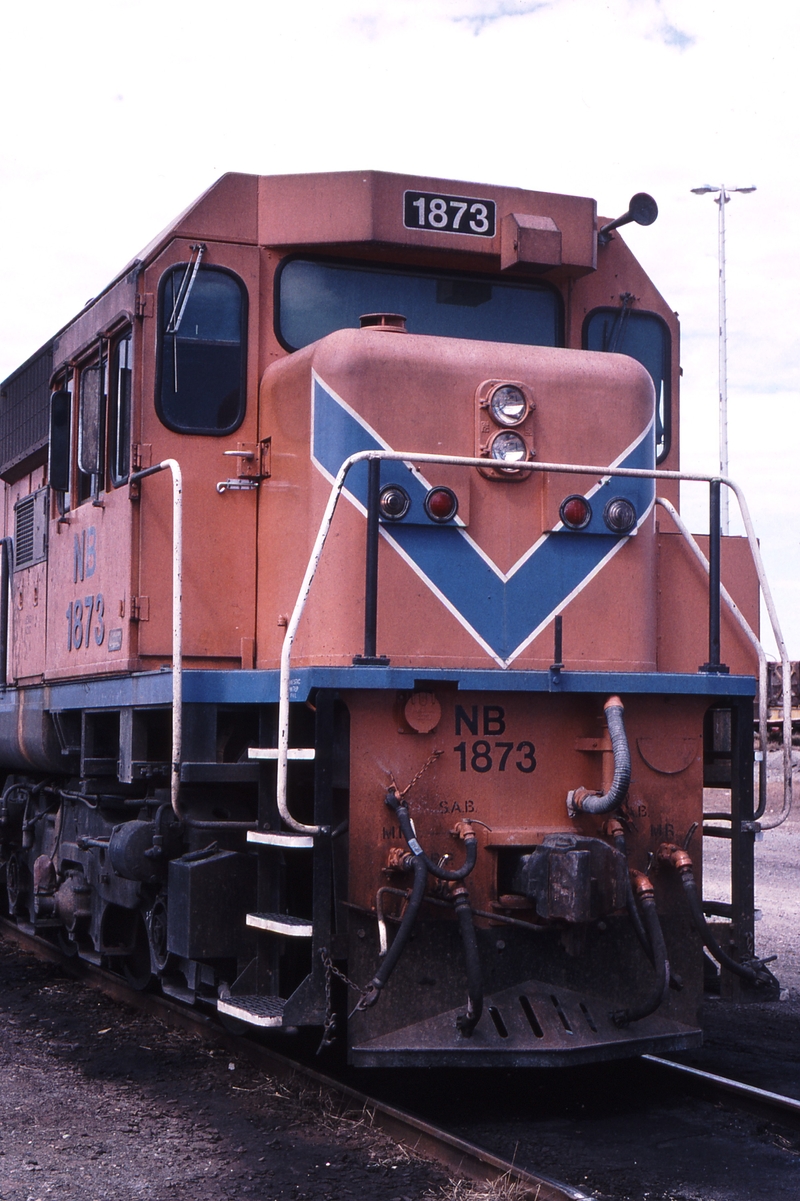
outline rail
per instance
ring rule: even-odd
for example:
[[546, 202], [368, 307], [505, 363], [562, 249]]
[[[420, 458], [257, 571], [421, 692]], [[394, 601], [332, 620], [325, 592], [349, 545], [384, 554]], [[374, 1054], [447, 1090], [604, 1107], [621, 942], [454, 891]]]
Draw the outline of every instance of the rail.
[[[720, 662], [720, 549], [721, 533], [719, 520], [720, 490], [724, 484], [736, 497], [761, 590], [783, 667], [783, 740], [784, 802], [781, 820], [788, 816], [792, 801], [791, 723], [791, 671], [788, 655], [746, 500], [740, 487], [732, 480], [718, 475], [665, 470], [538, 462], [515, 463], [515, 469], [533, 473], [549, 472], [570, 475], [598, 475], [602, 478], [632, 478], [705, 483], [709, 485], [711, 514], [709, 568], [709, 660], [703, 669], [713, 672], [725, 671]], [[333, 483], [299, 592], [285, 634], [281, 653], [277, 763], [277, 803], [282, 819], [291, 830], [307, 834], [324, 833], [323, 827], [300, 823], [289, 812], [287, 800], [291, 656], [292, 648], [346, 478], [352, 467], [360, 462], [377, 463], [384, 461], [485, 468], [488, 462], [485, 458], [384, 450], [356, 452], [343, 462]], [[379, 534], [377, 499], [380, 489], [379, 467], [370, 470], [367, 552], [367, 594], [365, 598], [365, 661], [376, 661], [377, 573], [377, 549]], [[772, 828], [767, 822], [761, 828]]]
[[172, 809], [178, 818], [182, 817], [180, 805], [180, 769], [182, 750], [182, 678], [183, 674], [182, 637], [182, 475], [180, 466], [175, 459], [165, 459], [160, 463], [132, 474], [128, 483], [134, 484], [151, 475], [167, 470], [171, 471], [173, 491], [172, 585], [172, 741], [170, 779], [170, 793]]

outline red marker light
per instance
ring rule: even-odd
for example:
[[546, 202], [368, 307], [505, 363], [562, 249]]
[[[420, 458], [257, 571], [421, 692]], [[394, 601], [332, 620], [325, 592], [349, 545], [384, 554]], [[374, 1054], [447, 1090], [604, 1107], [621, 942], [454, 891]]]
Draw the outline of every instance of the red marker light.
[[592, 514], [591, 506], [586, 498], [580, 495], [573, 495], [566, 498], [560, 506], [560, 519], [568, 529], [578, 530], [583, 528], [590, 522]]
[[455, 517], [458, 510], [458, 500], [454, 492], [449, 488], [441, 486], [431, 489], [425, 498], [424, 505], [427, 514], [434, 522], [443, 523], [449, 521]]

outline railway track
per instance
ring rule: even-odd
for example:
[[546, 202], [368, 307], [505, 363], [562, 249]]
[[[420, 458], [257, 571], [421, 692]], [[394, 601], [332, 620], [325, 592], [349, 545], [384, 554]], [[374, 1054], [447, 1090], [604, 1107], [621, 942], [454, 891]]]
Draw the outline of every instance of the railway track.
[[135, 990], [121, 977], [79, 958], [66, 956], [55, 944], [24, 931], [8, 920], [0, 919], [0, 936], [10, 939], [39, 958], [55, 963], [114, 1000], [122, 1002], [158, 1019], [173, 1028], [202, 1037], [244, 1057], [278, 1079], [301, 1077], [345, 1101], [355, 1110], [370, 1112], [372, 1124], [408, 1149], [428, 1156], [456, 1175], [480, 1182], [506, 1178], [528, 1187], [536, 1201], [591, 1201], [590, 1194], [544, 1175], [526, 1170], [427, 1121], [275, 1051], [245, 1036], [228, 1032], [214, 1018], [157, 994]]
[[[732, 1144], [740, 1144], [748, 1121], [758, 1123], [753, 1129], [767, 1131], [765, 1161], [783, 1156], [788, 1192], [769, 1184], [770, 1173], [781, 1175], [781, 1163], [764, 1164], [765, 1197], [797, 1197], [800, 1187], [800, 1106], [797, 1099], [651, 1055], [629, 1064], [598, 1065], [588, 1080], [588, 1093], [608, 1080], [610, 1110], [631, 1089], [641, 1097], [639, 1123], [628, 1116], [619, 1124], [624, 1134], [616, 1150], [608, 1145], [608, 1123], [592, 1114], [575, 1081], [587, 1080], [585, 1072], [507, 1074], [503, 1082], [478, 1073], [445, 1080], [428, 1107], [415, 1101], [413, 1076], [407, 1093], [395, 1076], [375, 1090], [370, 1076], [370, 1095], [353, 1084], [356, 1075], [339, 1080], [244, 1036], [227, 1032], [211, 1017], [156, 994], [134, 991], [121, 977], [78, 959], [65, 957], [55, 945], [2, 921], [0, 933], [37, 956], [54, 962], [106, 995], [153, 1016], [172, 1028], [192, 1033], [245, 1058], [277, 1079], [300, 1077], [344, 1101], [351, 1110], [370, 1112], [372, 1122], [398, 1143], [432, 1158], [454, 1175], [477, 1181], [507, 1179], [521, 1183], [537, 1201], [583, 1201], [600, 1196], [613, 1198], [673, 1196], [653, 1189], [646, 1164], [656, 1173], [654, 1148], [673, 1145], [675, 1178], [686, 1176], [687, 1123], [699, 1120], [713, 1144], [720, 1144], [719, 1121], [731, 1128]], [[627, 1160], [627, 1180], [615, 1183], [615, 1166], [584, 1170], [595, 1146], [605, 1142], [605, 1158]], [[755, 1201], [760, 1195], [743, 1176], [741, 1185], [706, 1193], [709, 1197]], [[643, 1159], [645, 1164], [639, 1193], [632, 1187], [631, 1170]], [[554, 1123], [571, 1147], [559, 1160]], [[734, 1163], [717, 1147], [729, 1173], [739, 1175]], [[563, 1183], [559, 1174], [581, 1180], [580, 1186]], [[439, 1121], [443, 1112], [453, 1115], [445, 1130]], [[487, 1111], [498, 1114], [495, 1123], [485, 1121]], [[699, 1155], [714, 1154], [709, 1147]]]

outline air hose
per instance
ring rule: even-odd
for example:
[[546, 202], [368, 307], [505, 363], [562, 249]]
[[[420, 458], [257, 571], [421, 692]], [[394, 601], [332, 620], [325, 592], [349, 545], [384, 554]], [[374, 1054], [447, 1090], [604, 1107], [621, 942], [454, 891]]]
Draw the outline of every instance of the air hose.
[[778, 988], [777, 980], [760, 959], [755, 959], [749, 963], [740, 963], [724, 951], [715, 938], [705, 918], [693, 870], [693, 864], [688, 852], [673, 844], [665, 844], [660, 846], [657, 852], [658, 861], [674, 868], [678, 873], [688, 904], [692, 921], [706, 948], [712, 957], [729, 971], [759, 988]]
[[[356, 1011], [362, 1011], [375, 1004], [404, 951], [424, 897], [429, 872], [438, 878], [456, 883], [464, 879], [474, 868], [477, 856], [477, 838], [468, 822], [460, 823], [456, 829], [466, 846], [466, 860], [461, 868], [450, 871], [433, 862], [423, 850], [415, 836], [407, 806], [398, 795], [395, 789], [390, 789], [385, 796], [385, 803], [395, 814], [410, 851], [400, 862], [401, 870], [413, 870], [414, 876], [411, 894], [396, 935], [380, 966], [356, 1006]], [[466, 1036], [470, 1035], [481, 1014], [482, 1008], [482, 984], [480, 980], [480, 968], [468, 895], [464, 888], [464, 898], [454, 895], [467, 964], [468, 986], [468, 1013], [459, 1019], [459, 1027]], [[466, 907], [466, 920], [462, 912]]]
[[[654, 964], [654, 954], [638, 908], [631, 881], [630, 872], [626, 872], [626, 908], [638, 940], [651, 964]], [[603, 825], [603, 831], [613, 842], [615, 849], [627, 860], [627, 848], [624, 830], [621, 824], [617, 819], [612, 817]], [[683, 987], [683, 979], [671, 970], [669, 985], [675, 991], [681, 991]]]
[[567, 810], [570, 817], [575, 818], [579, 812], [594, 814], [608, 814], [617, 809], [625, 799], [630, 782], [631, 772], [631, 759], [623, 719], [624, 706], [619, 696], [612, 696], [603, 705], [614, 758], [614, 773], [613, 780], [608, 792], [603, 794], [580, 787], [568, 793], [567, 800]]
[[457, 916], [463, 945], [467, 972], [468, 998], [467, 1013], [457, 1017], [456, 1026], [464, 1037], [470, 1037], [481, 1016], [483, 1009], [483, 983], [479, 956], [468, 891], [463, 884], [458, 884], [452, 891]]
[[407, 943], [425, 894], [428, 872], [423, 856], [410, 853], [404, 857], [403, 868], [413, 870], [414, 878], [410, 897], [397, 932], [381, 964], [356, 1006], [356, 1011], [362, 1011], [375, 1004], [399, 960]]
[[666, 998], [670, 979], [670, 967], [664, 939], [657, 913], [653, 885], [645, 874], [632, 870], [630, 874], [633, 888], [639, 898], [648, 940], [652, 949], [653, 963], [656, 978], [650, 995], [638, 1006], [615, 1012], [611, 1016], [616, 1025], [622, 1026], [641, 1019], [655, 1012]]

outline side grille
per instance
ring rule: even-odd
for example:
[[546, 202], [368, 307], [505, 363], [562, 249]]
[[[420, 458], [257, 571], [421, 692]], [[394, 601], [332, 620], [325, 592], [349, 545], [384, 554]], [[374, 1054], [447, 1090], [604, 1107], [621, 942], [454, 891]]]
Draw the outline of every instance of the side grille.
[[14, 569], [18, 571], [45, 560], [47, 551], [47, 526], [49, 490], [44, 488], [18, 501], [15, 507]]

